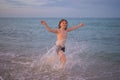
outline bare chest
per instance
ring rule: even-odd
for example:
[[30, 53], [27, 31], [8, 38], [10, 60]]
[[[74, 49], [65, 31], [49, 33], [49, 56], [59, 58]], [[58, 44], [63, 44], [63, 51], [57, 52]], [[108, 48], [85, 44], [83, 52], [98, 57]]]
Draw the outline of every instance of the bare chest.
[[67, 36], [67, 31], [63, 30], [60, 30], [57, 35], [58, 38], [66, 38]]

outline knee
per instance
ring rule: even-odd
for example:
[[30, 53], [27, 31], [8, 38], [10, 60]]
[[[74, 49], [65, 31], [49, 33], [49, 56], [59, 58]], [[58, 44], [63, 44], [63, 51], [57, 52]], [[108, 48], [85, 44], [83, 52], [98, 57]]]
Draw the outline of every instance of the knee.
[[63, 51], [59, 51], [58, 54], [58, 55], [63, 56], [65, 56]]

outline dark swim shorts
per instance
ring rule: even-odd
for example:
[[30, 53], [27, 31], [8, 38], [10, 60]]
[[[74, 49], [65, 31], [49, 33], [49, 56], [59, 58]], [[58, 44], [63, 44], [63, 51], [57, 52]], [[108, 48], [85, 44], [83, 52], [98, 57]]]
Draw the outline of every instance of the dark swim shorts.
[[61, 49], [64, 53], [65, 51], [65, 45], [64, 47], [58, 46], [57, 47], [57, 54]]
[[64, 52], [65, 52], [65, 46], [60, 49]]

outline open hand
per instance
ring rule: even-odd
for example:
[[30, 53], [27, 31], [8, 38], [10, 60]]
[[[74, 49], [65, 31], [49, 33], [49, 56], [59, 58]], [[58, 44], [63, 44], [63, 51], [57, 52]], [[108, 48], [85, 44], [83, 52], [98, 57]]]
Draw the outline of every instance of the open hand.
[[80, 22], [79, 26], [85, 26], [85, 24], [81, 23]]
[[47, 25], [46, 21], [43, 21], [42, 19], [41, 24], [43, 25]]

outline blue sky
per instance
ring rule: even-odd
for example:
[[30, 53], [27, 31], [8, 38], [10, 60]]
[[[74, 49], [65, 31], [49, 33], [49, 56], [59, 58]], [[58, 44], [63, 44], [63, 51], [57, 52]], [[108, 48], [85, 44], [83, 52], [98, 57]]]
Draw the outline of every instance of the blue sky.
[[84, 17], [82, 18], [87, 17], [115, 17], [120, 18], [120, 0], [0, 0], [0, 17], [75, 17], [79, 18]]

